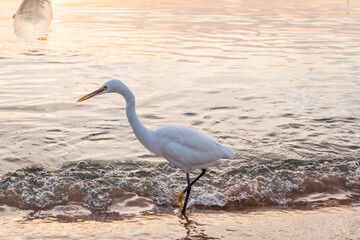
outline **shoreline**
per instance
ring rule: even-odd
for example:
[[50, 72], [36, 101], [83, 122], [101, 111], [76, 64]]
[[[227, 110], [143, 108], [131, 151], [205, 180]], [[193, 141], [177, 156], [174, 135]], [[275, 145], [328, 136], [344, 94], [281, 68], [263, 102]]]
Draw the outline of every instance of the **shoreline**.
[[[7, 214], [9, 218], [0, 217], [0, 225], [1, 239], [47, 239], [51, 238], [82, 239], [157, 239], [291, 239], [357, 239], [360, 235], [360, 205], [345, 205], [334, 207], [326, 207], [309, 210], [289, 209], [264, 209], [256, 211], [238, 212], [214, 211], [197, 211], [190, 213], [188, 217], [179, 216], [176, 212], [161, 214], [135, 214], [116, 221], [92, 220], [83, 220], [68, 222], [48, 218], [29, 220], [20, 220], [30, 211], [16, 210], [12, 209], [13, 216]], [[9, 209], [1, 212], [8, 213]]]

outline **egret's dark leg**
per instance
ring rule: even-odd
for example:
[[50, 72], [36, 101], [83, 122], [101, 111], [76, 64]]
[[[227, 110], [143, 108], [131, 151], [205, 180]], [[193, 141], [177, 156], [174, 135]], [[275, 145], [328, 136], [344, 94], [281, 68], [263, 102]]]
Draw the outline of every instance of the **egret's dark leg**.
[[186, 208], [188, 201], [191, 190], [191, 185], [190, 180], [189, 173], [186, 173], [187, 181], [187, 183], [188, 185], [186, 189], [187, 189], [186, 199], [185, 197], [184, 205], [182, 210], [182, 214], [185, 215]]
[[[182, 202], [184, 197], [184, 194], [188, 191], [188, 187], [187, 187], [181, 192], [180, 193], [177, 200], [178, 205], [181, 207], [183, 206]], [[206, 169], [202, 169], [202, 173], [195, 179], [189, 184], [187, 185], [191, 187], [191, 186], [197, 182], [206, 172]]]
[[[202, 169], [202, 171], [200, 175], [195, 179], [191, 182], [191, 186], [197, 182], [206, 172], [206, 169]], [[183, 191], [185, 194], [187, 192], [187, 188], [186, 187]]]

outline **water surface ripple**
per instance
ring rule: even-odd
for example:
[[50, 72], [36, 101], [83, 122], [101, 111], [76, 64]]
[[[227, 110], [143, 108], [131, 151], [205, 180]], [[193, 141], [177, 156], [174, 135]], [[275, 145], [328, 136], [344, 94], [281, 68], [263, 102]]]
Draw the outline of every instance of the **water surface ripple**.
[[0, 127], [0, 203], [24, 209], [49, 209], [72, 203], [92, 212], [118, 209], [122, 212], [129, 208], [131, 201], [139, 201], [142, 205], [174, 208], [177, 193], [185, 186], [184, 174], [161, 159], [153, 157], [135, 138], [126, 119], [123, 99], [115, 95], [105, 95], [80, 104], [74, 103], [79, 97], [98, 88], [106, 79], [117, 78], [123, 80], [133, 91], [136, 97], [138, 115], [146, 126], [153, 129], [169, 123], [187, 125], [202, 131], [235, 149], [237, 156], [235, 160], [221, 160], [194, 188], [190, 205], [196, 208], [238, 210], [246, 206], [307, 206], [359, 202], [360, 176], [360, 105], [359, 96], [360, 44], [359, 39], [360, 3], [356, 1], [216, 1], [200, 0], [188, 2], [142, 0], [138, 1], [61, 0], [54, 2], [54, 19], [47, 41], [23, 42], [15, 41], [12, 31], [11, 17], [18, 7], [17, 1], [4, 0], [0, 5], [3, 10], [0, 14]]

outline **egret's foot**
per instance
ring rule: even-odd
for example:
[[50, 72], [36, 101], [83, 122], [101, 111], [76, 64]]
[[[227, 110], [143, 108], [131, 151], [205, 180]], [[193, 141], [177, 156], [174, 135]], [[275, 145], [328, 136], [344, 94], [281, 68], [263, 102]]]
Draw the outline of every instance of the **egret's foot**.
[[45, 35], [45, 36], [37, 38], [37, 40], [43, 41], [47, 41], [48, 39], [48, 34]]
[[48, 36], [46, 35], [47, 36], [37, 38], [37, 40], [43, 41], [47, 41], [48, 40]]
[[182, 208], [183, 207], [183, 203], [184, 195], [186, 191], [186, 187], [183, 191], [182, 190], [178, 196], [177, 202], [179, 207]]

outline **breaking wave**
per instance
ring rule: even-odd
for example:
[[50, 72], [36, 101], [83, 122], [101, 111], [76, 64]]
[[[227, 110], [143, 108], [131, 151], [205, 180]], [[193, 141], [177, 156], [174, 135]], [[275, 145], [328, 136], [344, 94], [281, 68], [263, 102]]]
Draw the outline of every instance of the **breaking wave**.
[[[343, 159], [321, 160], [315, 162], [290, 159], [256, 163], [238, 160], [224, 161], [209, 169], [208, 173], [192, 188], [189, 205], [195, 208], [234, 210], [240, 210], [247, 207], [280, 206], [296, 206], [331, 205], [358, 202], [360, 198], [360, 158], [354, 159]], [[7, 173], [0, 179], [0, 203], [22, 209], [41, 210], [51, 209], [56, 206], [74, 204], [79, 205], [93, 212], [103, 212], [109, 210], [114, 202], [121, 202], [125, 195], [133, 194], [151, 200], [157, 206], [175, 208], [178, 193], [185, 187], [185, 177], [184, 173], [165, 162], [138, 161], [134, 162], [125, 161], [121, 162], [94, 162], [82, 161], [68, 163], [52, 171], [39, 166], [34, 166]]]

